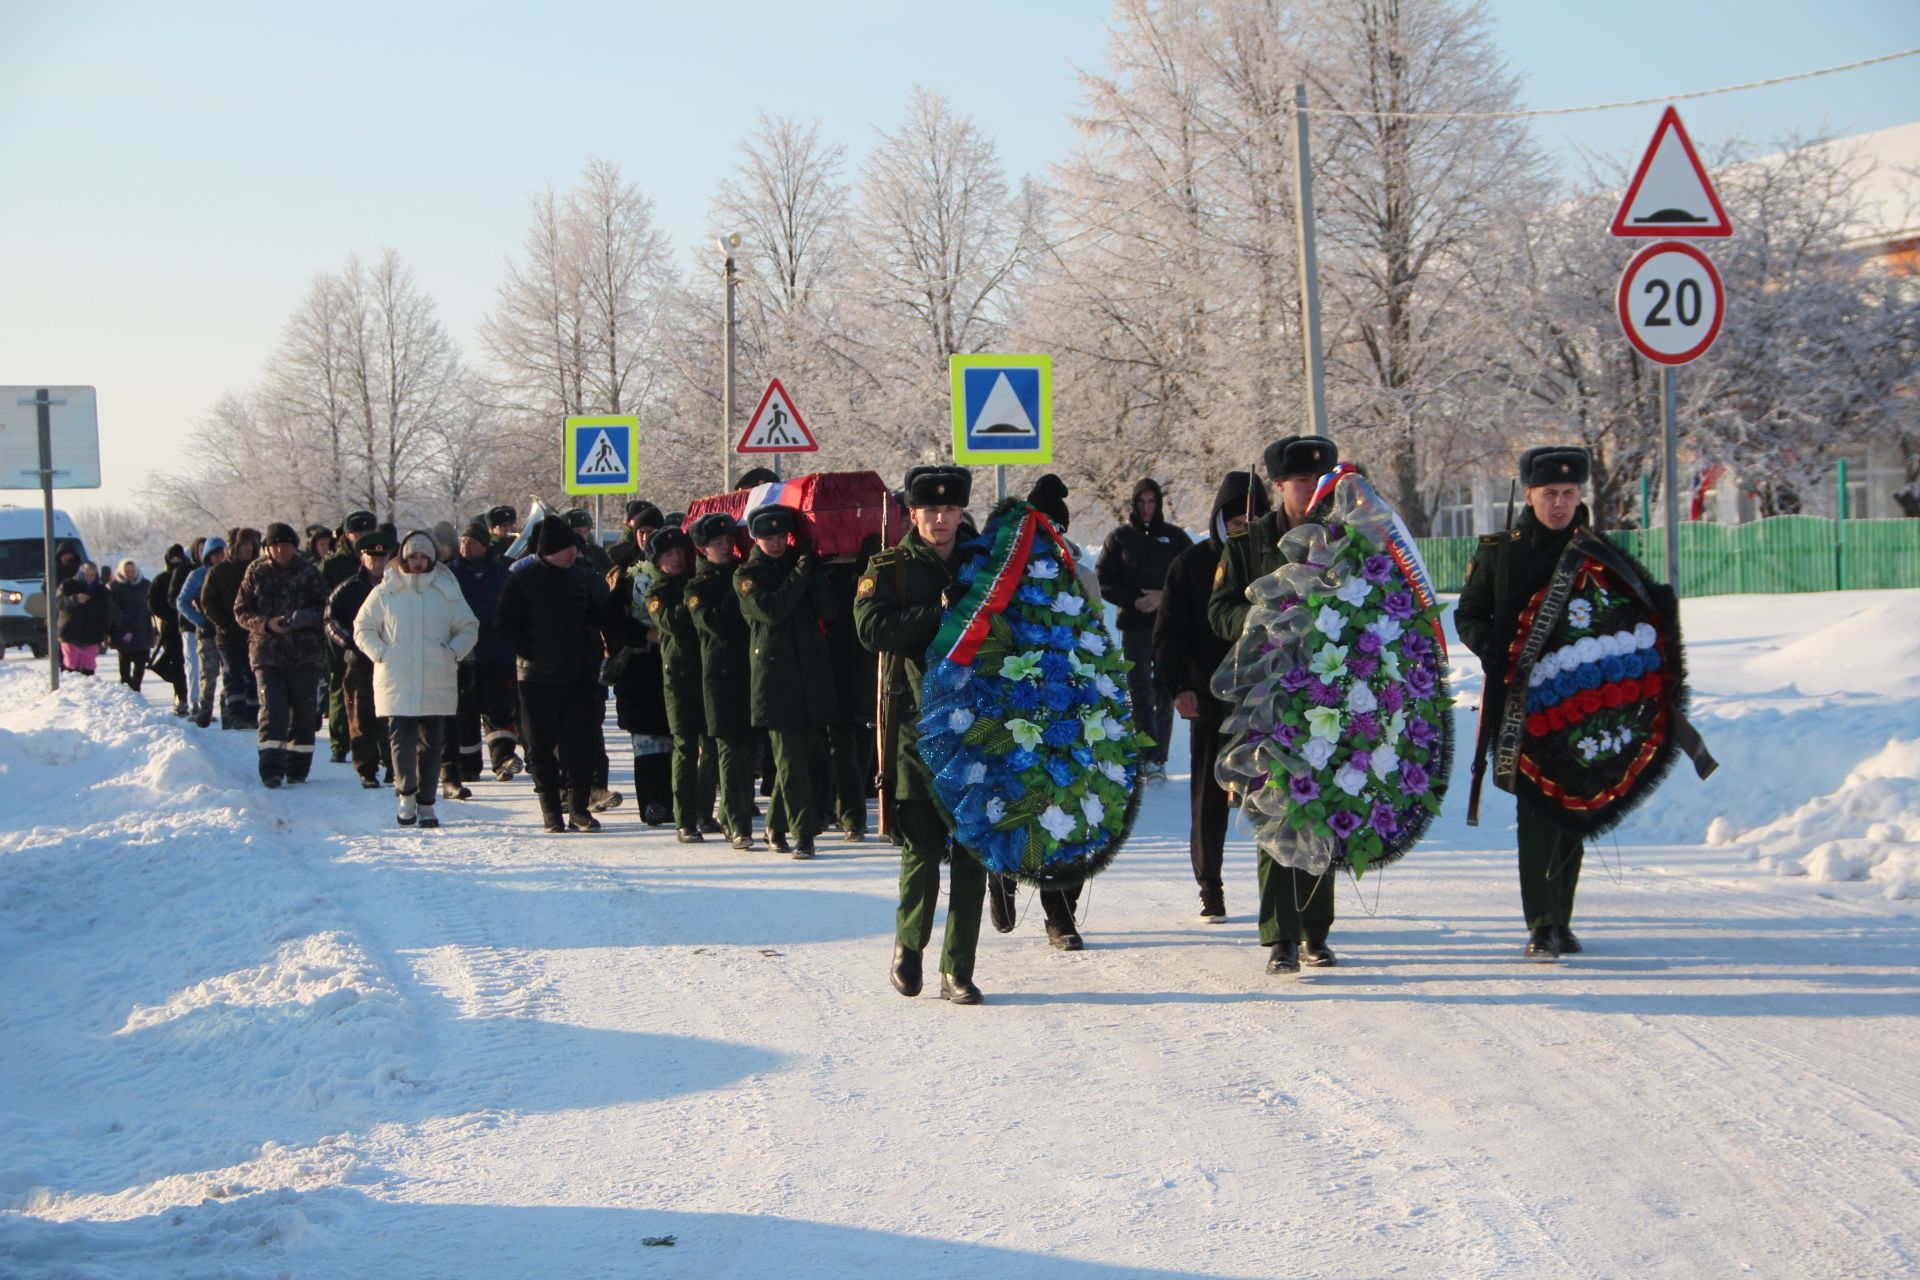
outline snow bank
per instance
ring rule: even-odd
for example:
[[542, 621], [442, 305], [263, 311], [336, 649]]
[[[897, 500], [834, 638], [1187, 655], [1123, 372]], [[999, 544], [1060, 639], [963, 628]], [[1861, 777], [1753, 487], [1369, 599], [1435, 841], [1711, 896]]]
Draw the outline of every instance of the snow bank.
[[1734, 842], [1748, 846], [1753, 856], [1782, 874], [1833, 882], [1871, 882], [1879, 885], [1887, 899], [1920, 898], [1920, 739], [1893, 740], [1850, 772], [1836, 789], [1806, 801], [1786, 816], [1743, 832]]

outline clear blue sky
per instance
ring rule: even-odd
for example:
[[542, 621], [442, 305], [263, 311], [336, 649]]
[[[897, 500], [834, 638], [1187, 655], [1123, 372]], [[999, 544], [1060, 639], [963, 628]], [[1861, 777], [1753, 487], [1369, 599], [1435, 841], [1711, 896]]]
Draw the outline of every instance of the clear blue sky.
[[[688, 251], [708, 241], [707, 200], [760, 111], [814, 118], [858, 160], [875, 128], [893, 125], [915, 83], [940, 89], [996, 139], [1010, 171], [1040, 175], [1074, 143], [1067, 116], [1080, 105], [1075, 67], [1099, 67], [1105, 48], [1105, 0], [985, 0], [943, 6], [897, 3], [678, 5], [651, 3], [109, 3], [0, 0], [0, 253], [0, 383], [73, 382], [99, 386], [105, 488], [66, 496], [68, 503], [135, 500], [150, 469], [179, 467], [188, 431], [222, 392], [251, 386], [312, 274], [391, 245], [408, 259], [467, 348], [525, 228], [528, 192], [570, 182], [590, 155], [611, 159], [656, 200], [660, 223]], [[1823, 66], [1920, 44], [1920, 1], [1826, 0], [1822, 3], [1493, 0], [1495, 33], [1534, 108], [1683, 92]], [[1695, 102], [1682, 111], [1696, 138], [1822, 130], [1855, 133], [1920, 119], [1920, 59], [1832, 78]], [[1656, 107], [1540, 122], [1539, 140], [1573, 164], [1580, 148], [1618, 154], [1645, 144]]]

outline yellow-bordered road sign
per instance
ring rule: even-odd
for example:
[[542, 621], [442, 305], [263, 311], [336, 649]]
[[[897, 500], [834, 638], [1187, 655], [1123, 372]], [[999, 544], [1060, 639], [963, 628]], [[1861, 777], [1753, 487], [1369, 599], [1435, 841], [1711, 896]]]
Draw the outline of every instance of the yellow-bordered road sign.
[[570, 495], [636, 494], [638, 485], [634, 456], [638, 429], [636, 416], [582, 416], [566, 418], [563, 439], [565, 492]]
[[1048, 355], [975, 354], [950, 356], [954, 460], [959, 463], [986, 464], [1050, 464], [1053, 459], [1052, 418], [1052, 360]]

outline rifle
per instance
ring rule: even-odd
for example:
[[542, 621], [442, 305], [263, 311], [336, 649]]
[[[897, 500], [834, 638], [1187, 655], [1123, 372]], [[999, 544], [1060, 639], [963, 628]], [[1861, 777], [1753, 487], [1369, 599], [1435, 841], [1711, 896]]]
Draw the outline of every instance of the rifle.
[[[1479, 807], [1494, 727], [1498, 722], [1498, 716], [1488, 718], [1488, 705], [1491, 700], [1491, 673], [1485, 671], [1483, 659], [1483, 694], [1476, 721], [1476, 740], [1466, 821], [1469, 826], [1478, 826]], [[1510, 540], [1504, 538], [1498, 548], [1494, 604], [1495, 618], [1501, 617], [1507, 593], [1510, 552]], [[1512, 528], [1516, 482], [1510, 481], [1510, 490], [1506, 513], [1505, 532], [1510, 533]]]
[[[897, 734], [895, 721], [900, 663], [898, 654], [884, 652], [876, 655], [878, 670], [875, 711], [878, 803], [877, 834], [884, 839], [895, 835], [894, 792], [898, 761]], [[884, 549], [889, 526], [887, 496], [883, 495], [881, 505], [880, 540]], [[903, 563], [895, 572], [904, 575]]]

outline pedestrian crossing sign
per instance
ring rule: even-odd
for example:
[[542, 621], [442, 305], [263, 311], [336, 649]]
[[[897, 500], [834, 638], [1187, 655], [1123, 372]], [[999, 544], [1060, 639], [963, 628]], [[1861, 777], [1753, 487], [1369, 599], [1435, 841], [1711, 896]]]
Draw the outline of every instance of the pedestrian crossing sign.
[[638, 489], [634, 452], [637, 433], [637, 418], [632, 416], [583, 416], [566, 418], [564, 433], [565, 492], [570, 495], [634, 494]]
[[1053, 460], [1051, 396], [1052, 388], [1051, 356], [979, 354], [950, 356], [954, 459], [958, 463], [987, 464], [1050, 464]]

